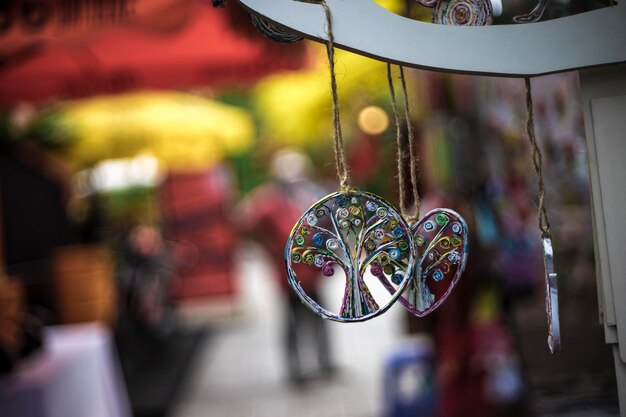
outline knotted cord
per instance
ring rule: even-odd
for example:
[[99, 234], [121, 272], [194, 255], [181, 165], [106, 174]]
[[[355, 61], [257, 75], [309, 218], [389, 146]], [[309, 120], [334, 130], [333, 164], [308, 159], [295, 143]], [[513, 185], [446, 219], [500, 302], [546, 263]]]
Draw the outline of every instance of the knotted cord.
[[[403, 67], [399, 66], [399, 73], [404, 101], [403, 113], [406, 125], [408, 141], [403, 141], [402, 137], [400, 117], [391, 68], [391, 64], [387, 63], [387, 77], [396, 127], [397, 159], [399, 188], [400, 210], [402, 214], [411, 225], [419, 218], [420, 212], [420, 198], [417, 186], [418, 179], [417, 162], [417, 157], [415, 154], [415, 136], [410, 114], [410, 110], [407, 90]], [[411, 191], [413, 196], [414, 208], [413, 213], [411, 213], [406, 200], [406, 192], [405, 187], [406, 181], [404, 174], [408, 169], [410, 176]]]

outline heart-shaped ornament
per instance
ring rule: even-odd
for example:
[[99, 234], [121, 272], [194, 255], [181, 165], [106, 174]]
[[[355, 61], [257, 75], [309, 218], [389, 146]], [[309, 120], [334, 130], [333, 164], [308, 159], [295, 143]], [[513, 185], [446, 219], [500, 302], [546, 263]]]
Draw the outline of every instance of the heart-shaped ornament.
[[429, 212], [417, 223], [412, 226], [418, 257], [413, 276], [406, 290], [399, 299], [400, 303], [413, 314], [419, 317], [423, 317], [433, 312], [446, 300], [460, 279], [466, 264], [468, 253], [468, 230], [465, 220], [453, 210], [438, 208]]

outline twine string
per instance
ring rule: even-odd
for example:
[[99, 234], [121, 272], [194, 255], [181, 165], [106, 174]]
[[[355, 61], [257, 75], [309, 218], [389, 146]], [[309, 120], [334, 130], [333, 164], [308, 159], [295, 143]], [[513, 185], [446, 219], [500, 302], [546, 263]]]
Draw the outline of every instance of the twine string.
[[[404, 106], [403, 111], [407, 130], [408, 144], [408, 153], [407, 150], [407, 143], [402, 140], [400, 117], [391, 70], [391, 66], [388, 62], [387, 67], [387, 77], [396, 127], [397, 161], [400, 207], [401, 214], [406, 218], [409, 224], [413, 224], [419, 218], [420, 210], [420, 198], [417, 186], [418, 177], [417, 166], [417, 158], [415, 154], [415, 140], [414, 131], [410, 116], [410, 110], [407, 90], [403, 67], [399, 66], [400, 71], [399, 76], [401, 84], [404, 101]], [[406, 182], [404, 173], [408, 170], [410, 173], [410, 182], [414, 205], [413, 213], [411, 214], [408, 206], [405, 186]]]
[[403, 216], [406, 217], [408, 212], [406, 198], [406, 191], [404, 186], [405, 182], [403, 165], [404, 167], [404, 158], [403, 145], [401, 135], [400, 115], [399, 115], [397, 102], [394, 85], [391, 72], [391, 64], [387, 62], [387, 79], [390, 93], [392, 109], [394, 115], [396, 131], [397, 159], [399, 191], [399, 201], [400, 211]]
[[531, 80], [525, 77], [526, 95], [526, 105], [528, 117], [527, 120], [527, 134], [531, 147], [533, 166], [536, 174], [538, 193], [538, 219], [539, 227], [542, 233], [542, 238], [551, 238], [550, 227], [546, 210], [545, 197], [545, 190], [543, 178], [542, 161], [542, 152], [538, 145], [535, 134], [534, 117], [531, 84]]
[[410, 171], [412, 191], [414, 202], [414, 214], [407, 217], [411, 225], [420, 217], [420, 198], [418, 190], [418, 170], [417, 166], [418, 162], [416, 154], [415, 134], [413, 125], [411, 120], [409, 102], [406, 83], [403, 66], [399, 66], [401, 83], [403, 95], [404, 96], [405, 120], [407, 127], [407, 129], [410, 162]]
[[348, 166], [346, 160], [345, 148], [340, 117], [340, 113], [337, 84], [336, 80], [335, 69], [334, 42], [334, 37], [332, 29], [332, 22], [330, 9], [324, 0], [318, 0], [323, 8], [325, 13], [328, 39], [326, 43], [326, 48], [329, 65], [333, 108], [334, 148], [336, 170], [341, 192], [345, 193], [350, 190], [350, 179]]

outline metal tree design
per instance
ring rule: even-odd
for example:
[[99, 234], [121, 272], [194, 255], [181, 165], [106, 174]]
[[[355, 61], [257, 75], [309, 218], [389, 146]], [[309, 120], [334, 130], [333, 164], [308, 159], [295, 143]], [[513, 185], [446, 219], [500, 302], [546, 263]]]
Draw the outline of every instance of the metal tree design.
[[[400, 295], [408, 283], [413, 271], [416, 257], [413, 235], [409, 226], [399, 213], [384, 200], [372, 194], [363, 192], [332, 193], [315, 204], [304, 213], [293, 229], [286, 247], [285, 257], [290, 284], [306, 306], [323, 317], [338, 321], [363, 321], [374, 317], [387, 310]], [[298, 279], [299, 268], [319, 268], [324, 276], [334, 276], [336, 267], [343, 271], [346, 280], [339, 315], [328, 311], [305, 293]], [[390, 293], [390, 299], [380, 306], [364, 280], [368, 266], [370, 271]]]
[[419, 257], [416, 271], [406, 291], [400, 299], [401, 304], [415, 315], [422, 317], [432, 312], [446, 300], [460, 279], [465, 267], [468, 253], [468, 232], [465, 220], [457, 213], [448, 209], [437, 208], [426, 214], [422, 219], [412, 227]]

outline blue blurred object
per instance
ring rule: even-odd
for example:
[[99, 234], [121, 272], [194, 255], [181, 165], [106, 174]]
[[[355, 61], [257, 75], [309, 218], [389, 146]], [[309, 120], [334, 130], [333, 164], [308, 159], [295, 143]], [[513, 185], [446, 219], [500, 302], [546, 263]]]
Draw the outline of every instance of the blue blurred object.
[[394, 349], [386, 360], [384, 374], [384, 417], [433, 417], [435, 412], [436, 398], [434, 379], [434, 371], [432, 342], [428, 339], [413, 339], [408, 343]]

